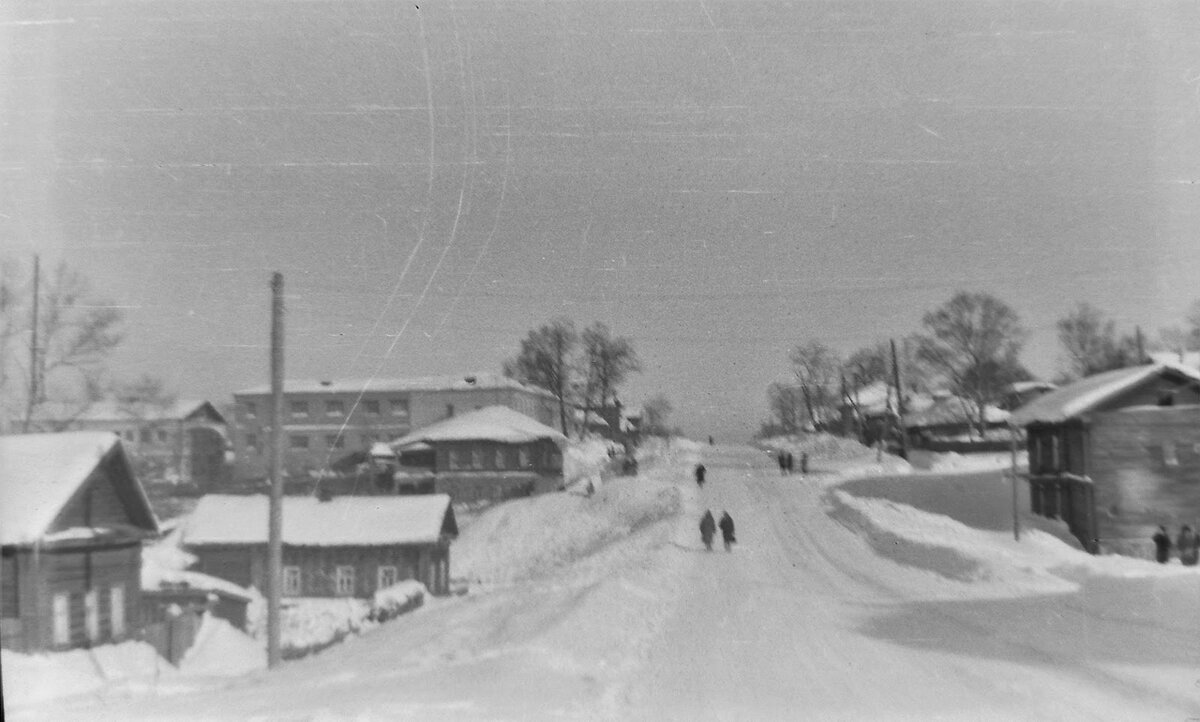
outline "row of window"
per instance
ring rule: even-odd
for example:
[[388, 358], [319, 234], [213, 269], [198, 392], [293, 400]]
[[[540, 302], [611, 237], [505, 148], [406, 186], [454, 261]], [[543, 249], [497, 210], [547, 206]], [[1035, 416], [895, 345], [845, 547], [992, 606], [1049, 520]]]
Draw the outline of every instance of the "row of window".
[[[340, 565], [335, 568], [334, 580], [335, 584], [335, 591], [338, 596], [354, 596], [356, 584], [356, 567], [349, 565]], [[283, 571], [283, 584], [282, 595], [287, 596], [302, 596], [304, 592], [302, 567], [297, 566], [284, 566]], [[382, 590], [395, 585], [399, 580], [397, 566], [382, 565], [377, 568], [376, 581], [376, 591]]]
[[[54, 594], [52, 604], [53, 626], [53, 641], [56, 646], [65, 646], [71, 644], [71, 594], [65, 591]], [[109, 604], [111, 637], [120, 639], [125, 633], [126, 624], [125, 615], [125, 590], [123, 585], [116, 585], [107, 590]], [[88, 641], [97, 642], [101, 640], [100, 608], [100, 591], [93, 589], [83, 594], [85, 631]]]
[[[451, 448], [448, 458], [448, 468], [452, 470], [481, 470], [485, 469], [504, 470], [522, 470], [534, 468], [534, 459], [529, 447], [517, 447], [515, 454], [512, 448], [498, 447], [490, 450], [483, 448]], [[555, 449], [547, 449], [536, 461], [541, 462], [536, 465], [546, 469], [556, 470], [562, 467], [562, 455]]]
[[[288, 448], [297, 451], [308, 451], [317, 447], [319, 440], [323, 440], [325, 448], [331, 450], [340, 450], [351, 446], [349, 434], [341, 434], [331, 433], [322, 435], [290, 434], [287, 440]], [[385, 441], [398, 435], [388, 436], [364, 434], [361, 438], [362, 447], [368, 447], [377, 441]], [[256, 451], [259, 447], [260, 440], [257, 433], [247, 433], [244, 437], [246, 447], [248, 451]]]
[[[347, 412], [347, 405], [345, 401], [338, 399], [324, 401], [323, 407], [324, 415], [328, 417], [345, 417]], [[398, 417], [407, 417], [409, 413], [409, 403], [407, 399], [399, 398], [388, 399], [388, 411], [391, 416]], [[291, 400], [288, 404], [289, 414], [293, 417], [310, 417], [310, 403], [306, 400]], [[359, 402], [359, 406], [367, 416], [382, 416], [382, 401], [369, 399]], [[257, 402], [249, 401], [244, 403], [245, 417], [250, 418], [256, 418], [258, 414]]]

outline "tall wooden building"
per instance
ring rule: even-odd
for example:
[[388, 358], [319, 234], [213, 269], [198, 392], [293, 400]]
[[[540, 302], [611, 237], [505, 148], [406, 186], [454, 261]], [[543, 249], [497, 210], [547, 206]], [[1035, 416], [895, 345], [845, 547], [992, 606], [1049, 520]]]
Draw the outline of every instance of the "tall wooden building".
[[1157, 525], [1195, 524], [1200, 518], [1200, 371], [1176, 365], [1152, 364], [1097, 374], [1046, 394], [1014, 412], [1010, 423], [1026, 428], [1032, 512], [1065, 521], [1076, 538], [1088, 551], [1143, 554]]
[[142, 540], [158, 533], [158, 523], [116, 434], [101, 432], [72, 432], [56, 434], [33, 434], [0, 437], [0, 550], [3, 564], [0, 576], [0, 646], [23, 651], [84, 647], [129, 638], [139, 623]]

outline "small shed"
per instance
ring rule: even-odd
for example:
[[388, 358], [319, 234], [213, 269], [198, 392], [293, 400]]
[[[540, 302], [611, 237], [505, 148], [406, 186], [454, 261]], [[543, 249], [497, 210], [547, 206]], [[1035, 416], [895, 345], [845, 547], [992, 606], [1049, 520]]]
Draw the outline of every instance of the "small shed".
[[1063, 519], [1084, 547], [1093, 552], [1106, 551], [1144, 556], [1154, 529], [1160, 524], [1195, 524], [1200, 517], [1200, 371], [1174, 364], [1152, 364], [1099, 373], [1041, 396], [1012, 413], [1011, 425], [1026, 429], [1032, 512], [1043, 516]]
[[490, 406], [436, 423], [404, 436], [391, 444], [399, 455], [400, 469], [396, 476], [398, 485], [415, 479], [427, 484], [431, 478], [434, 492], [449, 495], [455, 501], [498, 500], [559, 490], [564, 486], [562, 448], [567, 439], [560, 432], [525, 415], [503, 406]]
[[3, 564], [0, 576], [0, 645], [20, 652], [85, 647], [129, 638], [139, 626], [141, 554], [142, 541], [159, 533], [158, 522], [117, 436], [106, 431], [0, 436], [0, 550]]
[[[434, 595], [449, 593], [450, 543], [459, 534], [449, 495], [436, 494], [419, 496], [284, 497], [283, 502], [283, 597], [371, 597], [375, 592], [410, 578], [422, 582]], [[207, 495], [183, 524], [180, 537], [184, 548], [197, 557], [197, 570], [242, 586], [266, 590], [268, 497], [264, 496]]]

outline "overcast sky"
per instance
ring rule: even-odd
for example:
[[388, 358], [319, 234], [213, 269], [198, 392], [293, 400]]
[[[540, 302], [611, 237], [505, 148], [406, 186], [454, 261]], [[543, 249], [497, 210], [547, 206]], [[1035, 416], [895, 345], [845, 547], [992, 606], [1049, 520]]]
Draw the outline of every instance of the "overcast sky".
[[68, 260], [125, 311], [127, 338], [112, 367], [117, 377], [158, 374], [182, 395], [226, 401], [233, 391], [267, 381], [268, 276], [285, 273], [289, 377], [419, 376], [497, 369], [529, 329], [560, 315], [582, 326], [598, 320], [632, 339], [645, 364], [625, 395], [633, 403], [662, 391], [676, 404], [675, 422], [694, 434], [746, 438], [766, 415], [765, 386], [788, 376], [787, 348], [814, 336], [844, 351], [918, 330], [921, 316], [959, 289], [988, 291], [1011, 303], [1031, 331], [1024, 361], [1045, 376], [1059, 368], [1053, 322], [1082, 299], [1148, 331], [1179, 320], [1200, 291], [1200, 14], [1196, 3], [828, 2], [361, 2], [164, 0], [4, 4], [0, 11], [0, 241], [9, 256]]

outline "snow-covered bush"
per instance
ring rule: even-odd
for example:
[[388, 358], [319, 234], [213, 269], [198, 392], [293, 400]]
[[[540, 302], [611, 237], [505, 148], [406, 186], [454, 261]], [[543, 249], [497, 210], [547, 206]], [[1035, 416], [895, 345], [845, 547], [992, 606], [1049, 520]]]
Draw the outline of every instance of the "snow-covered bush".
[[428, 592], [423, 584], [415, 580], [406, 580], [376, 592], [372, 601], [371, 620], [378, 622], [386, 621], [405, 613], [422, 605]]

